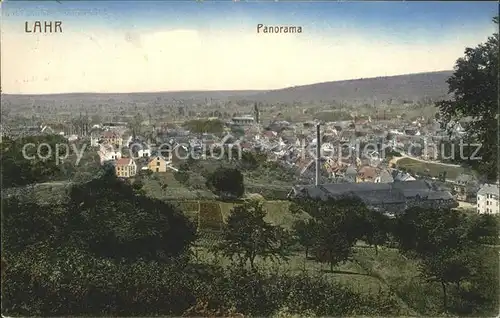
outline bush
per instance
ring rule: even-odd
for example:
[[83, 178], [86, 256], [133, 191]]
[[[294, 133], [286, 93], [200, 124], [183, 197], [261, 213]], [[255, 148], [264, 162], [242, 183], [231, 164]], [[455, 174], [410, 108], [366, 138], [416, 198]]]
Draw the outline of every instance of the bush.
[[56, 250], [48, 248], [31, 249], [10, 261], [5, 273], [2, 277], [2, 307], [4, 315], [39, 316], [58, 316], [103, 315], [109, 316], [150, 315], [178, 315], [195, 302], [192, 285], [196, 283], [181, 270], [180, 265], [140, 261], [130, 264], [116, 262], [96, 257], [81, 250], [69, 248], [60, 248]]
[[329, 283], [322, 275], [314, 276], [304, 273], [289, 275], [278, 273], [263, 273], [236, 267], [227, 269], [218, 276], [204, 293], [204, 299], [209, 299], [214, 303], [223, 303], [246, 315], [259, 316], [270, 316], [283, 308], [292, 313], [325, 316], [381, 315], [400, 315], [398, 304], [393, 296], [384, 293], [371, 297], [364, 297], [336, 283]]
[[179, 172], [174, 172], [174, 176], [175, 180], [182, 184], [186, 184], [189, 180], [190, 177], [188, 172], [182, 171], [177, 171]]
[[130, 261], [140, 258], [157, 260], [181, 254], [189, 248], [195, 238], [195, 229], [193, 224], [177, 209], [173, 205], [142, 195], [129, 184], [117, 179], [112, 170], [108, 174], [84, 184], [72, 185], [65, 203], [60, 204], [42, 205], [30, 201], [30, 193], [16, 197], [2, 199], [3, 222], [6, 227], [2, 239], [3, 248], [9, 253], [19, 253], [34, 244], [47, 244], [55, 248], [69, 244], [74, 247], [82, 248], [95, 255], [112, 258], [126, 258]]
[[404, 314], [392, 295], [383, 293], [364, 297], [338, 284], [330, 283], [322, 275], [314, 276], [304, 273], [294, 275], [259, 272], [236, 267], [223, 268], [205, 265], [194, 265], [181, 258], [172, 259], [168, 262], [138, 261], [127, 263], [100, 258], [79, 249], [63, 247], [56, 250], [47, 246], [38, 245], [28, 249], [9, 260], [2, 278], [2, 307], [4, 315], [39, 316], [178, 316], [190, 311], [197, 304], [205, 302], [207, 311], [227, 313], [233, 312], [256, 316], [269, 316], [286, 307], [288, 312], [311, 315], [332, 316], [374, 315], [391, 316]]
[[212, 173], [208, 175], [206, 184], [208, 188], [212, 190], [215, 194], [220, 196], [224, 198], [239, 198], [243, 195], [245, 191], [244, 184], [244, 179], [242, 173], [237, 169], [220, 167]]

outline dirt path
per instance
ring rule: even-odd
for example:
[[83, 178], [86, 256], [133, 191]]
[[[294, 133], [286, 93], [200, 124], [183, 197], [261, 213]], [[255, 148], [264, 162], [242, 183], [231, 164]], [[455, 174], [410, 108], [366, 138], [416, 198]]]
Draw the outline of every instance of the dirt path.
[[476, 209], [476, 205], [468, 202], [459, 201], [458, 204], [459, 202], [459, 208], [467, 209], [471, 210], [469, 209], [474, 209], [474, 210]]
[[402, 153], [402, 157], [397, 157], [397, 160], [399, 160], [403, 158], [408, 158], [417, 161], [425, 163], [439, 165], [453, 167], [461, 167], [461, 166], [457, 164], [453, 164], [445, 163], [434, 161], [425, 160], [410, 156], [406, 154]]
[[462, 166], [455, 164], [451, 164], [433, 161], [425, 160], [413, 157], [403, 154], [399, 157], [394, 157], [389, 161], [389, 165], [394, 164], [394, 165], [400, 160], [406, 158], [408, 158], [412, 160], [424, 163], [438, 165], [452, 167], [460, 168]]

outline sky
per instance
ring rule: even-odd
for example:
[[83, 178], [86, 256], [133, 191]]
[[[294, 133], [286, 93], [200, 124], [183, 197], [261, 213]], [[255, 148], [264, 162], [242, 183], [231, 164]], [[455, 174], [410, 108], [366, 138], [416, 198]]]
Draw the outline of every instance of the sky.
[[[274, 89], [330, 81], [446, 70], [451, 70], [466, 47], [473, 47], [483, 42], [497, 30], [491, 20], [498, 12], [498, 2], [398, 2], [362, 2], [234, 1], [81, 1], [5, 1], [1, 2], [1, 93], [20, 94], [48, 94], [78, 92], [110, 93], [197, 90], [219, 90]], [[62, 33], [26, 33], [25, 28], [32, 30], [35, 21], [62, 21]], [[257, 32], [257, 24], [272, 26], [302, 26], [302, 33], [265, 34]]]

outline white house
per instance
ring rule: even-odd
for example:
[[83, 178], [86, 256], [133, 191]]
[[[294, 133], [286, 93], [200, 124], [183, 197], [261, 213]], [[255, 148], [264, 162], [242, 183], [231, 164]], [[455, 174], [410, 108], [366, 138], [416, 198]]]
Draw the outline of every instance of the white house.
[[99, 145], [99, 135], [95, 133], [91, 133], [90, 139], [91, 147], [98, 147]]
[[114, 160], [118, 160], [121, 159], [122, 155], [120, 151], [116, 151], [116, 150], [112, 148], [114, 147], [101, 145], [97, 155], [99, 155], [101, 164], [102, 164], [106, 161]]
[[149, 147], [145, 146], [145, 147], [139, 150], [138, 151], [138, 157], [150, 157], [151, 155], [151, 149]]
[[389, 133], [395, 135], [404, 135], [404, 133], [399, 131], [400, 130], [394, 129], [390, 130], [389, 129]]
[[486, 184], [481, 187], [477, 194], [477, 212], [481, 214], [485, 213], [488, 214], [499, 214], [499, 187], [498, 183], [496, 184]]
[[73, 142], [79, 139], [80, 138], [76, 135], [75, 134], [68, 136], [67, 139], [69, 142]]

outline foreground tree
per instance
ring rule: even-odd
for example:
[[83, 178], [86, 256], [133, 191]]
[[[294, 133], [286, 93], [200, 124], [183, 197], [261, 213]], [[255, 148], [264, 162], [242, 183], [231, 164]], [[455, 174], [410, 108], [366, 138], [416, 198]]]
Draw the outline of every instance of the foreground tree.
[[60, 232], [63, 239], [70, 240], [79, 247], [85, 248], [96, 255], [104, 257], [115, 258], [162, 260], [182, 254], [188, 249], [195, 238], [195, 227], [182, 213], [173, 206], [162, 201], [147, 197], [142, 190], [140, 182], [131, 185], [116, 178], [112, 169], [103, 171], [102, 175], [88, 183], [74, 185], [69, 192], [69, 201], [66, 208], [71, 212], [67, 217], [67, 224]]
[[314, 219], [310, 219], [306, 220], [299, 220], [294, 223], [293, 228], [294, 231], [299, 243], [305, 248], [305, 257], [308, 258], [309, 256], [309, 249], [313, 247], [317, 237], [317, 233], [318, 225]]
[[399, 215], [395, 221], [394, 234], [398, 242], [400, 250], [405, 253], [414, 256], [422, 258], [439, 252], [443, 249], [456, 249], [466, 247], [470, 242], [468, 238], [467, 219], [465, 215], [458, 211], [450, 209], [439, 209], [416, 207], [407, 210], [404, 214]]
[[386, 243], [389, 239], [389, 235], [391, 228], [390, 224], [390, 219], [379, 211], [368, 210], [365, 218], [365, 222], [363, 230], [364, 233], [363, 238], [369, 245], [374, 247], [376, 255], [378, 255], [378, 247]]
[[497, 245], [499, 241], [499, 218], [497, 215], [485, 214], [474, 215], [469, 216], [468, 221], [469, 225], [469, 235], [470, 239], [474, 241], [479, 243], [486, 244]]
[[[400, 250], [405, 253], [416, 257], [418, 263], [421, 276], [430, 282], [438, 282], [441, 286], [443, 297], [443, 306], [445, 310], [451, 310], [448, 302], [450, 285], [455, 286], [455, 291], [459, 298], [460, 302], [475, 302], [477, 307], [479, 302], [489, 303], [491, 299], [491, 292], [498, 292], [498, 285], [485, 297], [474, 284], [474, 280], [485, 273], [481, 267], [481, 262], [495, 262], [498, 271], [498, 256], [494, 255], [493, 259], [486, 258], [487, 253], [482, 252], [483, 248], [477, 239], [485, 235], [490, 235], [489, 223], [483, 224], [461, 212], [449, 209], [414, 208], [406, 211], [406, 213], [399, 216], [396, 222], [395, 235], [398, 239]], [[466, 290], [462, 290], [462, 281], [468, 281]]]
[[[489, 180], [498, 180], [498, 103], [499, 89], [498, 85], [499, 51], [499, 34], [495, 33], [484, 43], [474, 48], [466, 48], [464, 57], [457, 59], [454, 74], [448, 79], [449, 91], [452, 96], [452, 100], [441, 101], [436, 104], [439, 109], [441, 121], [446, 124], [453, 120], [459, 120], [465, 117], [472, 117], [472, 122], [466, 126], [468, 140], [475, 140], [483, 145], [476, 156], [481, 156], [481, 161], [470, 157], [466, 161], [480, 172], [486, 175]], [[498, 26], [499, 20], [496, 16], [493, 21]]]
[[261, 202], [257, 201], [251, 201], [241, 205], [237, 206], [233, 208], [224, 226], [222, 235], [223, 239], [222, 243], [216, 248], [216, 252], [221, 252], [224, 256], [228, 256], [232, 258], [236, 257], [241, 265], [249, 262], [252, 269], [255, 269], [255, 260], [257, 256], [268, 258], [275, 260], [286, 258], [287, 249], [290, 243], [290, 236], [281, 227], [272, 225], [264, 220], [266, 213]]
[[[65, 173], [60, 169], [64, 166], [57, 160], [67, 155], [64, 148], [56, 145], [68, 144], [62, 136], [54, 135], [42, 136], [30, 136], [16, 139], [4, 138], [0, 144], [0, 154], [2, 181], [2, 188], [21, 186], [34, 183], [51, 181], [65, 179]], [[48, 147], [41, 147], [38, 154], [36, 149], [43, 144]], [[60, 150], [57, 155], [56, 150]]]
[[368, 212], [366, 206], [356, 198], [346, 197], [333, 200], [319, 201], [307, 199], [295, 202], [298, 205], [311, 216], [314, 218], [314, 248], [316, 256], [319, 261], [330, 263], [330, 270], [333, 271], [334, 266], [339, 263], [347, 261], [352, 252], [352, 249], [358, 239], [362, 238], [363, 234], [364, 217]]
[[460, 287], [460, 283], [470, 276], [472, 273], [476, 264], [473, 262], [477, 260], [472, 249], [453, 249], [443, 248], [437, 252], [436, 254], [424, 256], [419, 265], [421, 276], [429, 282], [436, 282], [441, 285], [443, 298], [443, 306], [445, 310], [448, 308], [448, 284], [454, 284], [459, 291]]

